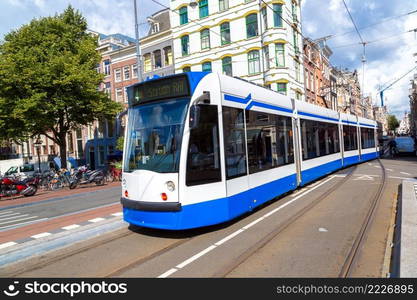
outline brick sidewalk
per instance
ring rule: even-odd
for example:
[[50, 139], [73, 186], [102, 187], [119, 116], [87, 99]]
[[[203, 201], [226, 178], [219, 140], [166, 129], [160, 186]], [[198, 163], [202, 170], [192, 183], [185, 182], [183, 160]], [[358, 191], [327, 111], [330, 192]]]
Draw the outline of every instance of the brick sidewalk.
[[103, 186], [89, 185], [81, 186], [73, 190], [68, 189], [70, 188], [65, 188], [55, 191], [38, 191], [36, 195], [29, 197], [20, 196], [18, 197], [5, 197], [0, 199], [0, 208], [1, 208], [23, 204], [37, 202], [54, 198], [66, 197], [67, 196], [80, 194], [88, 192], [92, 192], [100, 190], [103, 190], [120, 186], [121, 182], [114, 182], [112, 183], [108, 183]]

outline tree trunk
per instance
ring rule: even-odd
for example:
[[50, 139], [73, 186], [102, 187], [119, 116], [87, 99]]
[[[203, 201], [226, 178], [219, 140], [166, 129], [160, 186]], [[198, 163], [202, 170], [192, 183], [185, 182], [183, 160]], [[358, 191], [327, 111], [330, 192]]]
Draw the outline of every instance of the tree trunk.
[[61, 169], [62, 168], [67, 168], [67, 153], [66, 149], [67, 147], [66, 134], [64, 133], [65, 134], [61, 134], [59, 147], [60, 149]]

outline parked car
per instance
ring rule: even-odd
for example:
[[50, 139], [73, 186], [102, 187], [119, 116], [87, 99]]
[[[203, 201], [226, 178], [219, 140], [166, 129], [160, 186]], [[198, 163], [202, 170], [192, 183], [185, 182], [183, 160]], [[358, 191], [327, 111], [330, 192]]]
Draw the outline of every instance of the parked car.
[[399, 136], [401, 137], [396, 137], [395, 139], [397, 151], [399, 153], [409, 153], [416, 154], [416, 146], [413, 138], [408, 136]]

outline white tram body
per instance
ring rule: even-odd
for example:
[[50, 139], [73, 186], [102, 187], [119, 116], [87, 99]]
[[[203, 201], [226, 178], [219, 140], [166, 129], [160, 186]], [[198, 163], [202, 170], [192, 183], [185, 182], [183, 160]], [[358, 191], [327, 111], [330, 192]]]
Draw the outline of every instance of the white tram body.
[[135, 225], [163, 229], [180, 230], [212, 225], [227, 221], [245, 213], [266, 202], [328, 174], [349, 165], [377, 158], [379, 151], [376, 141], [376, 121], [337, 112], [304, 102], [294, 100], [276, 92], [239, 79], [215, 73], [190, 72], [147, 81], [128, 88], [129, 102], [128, 123], [125, 140], [121, 202], [123, 206], [124, 220]]

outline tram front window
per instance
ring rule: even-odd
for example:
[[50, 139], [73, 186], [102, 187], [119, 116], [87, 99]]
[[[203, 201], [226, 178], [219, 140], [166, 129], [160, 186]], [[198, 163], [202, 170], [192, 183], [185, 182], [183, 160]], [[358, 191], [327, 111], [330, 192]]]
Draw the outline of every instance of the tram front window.
[[129, 109], [128, 120], [128, 129], [126, 145], [125, 149], [124, 172], [132, 172], [136, 170], [148, 170], [160, 173], [169, 173], [178, 172], [179, 160], [181, 145], [184, 122], [188, 106], [189, 100], [185, 99], [181, 99], [140, 105]]

